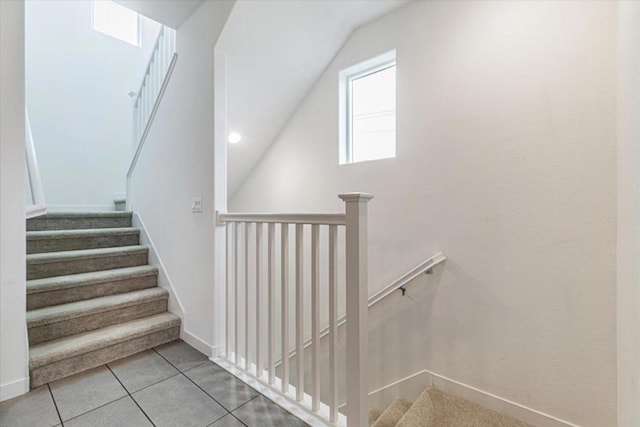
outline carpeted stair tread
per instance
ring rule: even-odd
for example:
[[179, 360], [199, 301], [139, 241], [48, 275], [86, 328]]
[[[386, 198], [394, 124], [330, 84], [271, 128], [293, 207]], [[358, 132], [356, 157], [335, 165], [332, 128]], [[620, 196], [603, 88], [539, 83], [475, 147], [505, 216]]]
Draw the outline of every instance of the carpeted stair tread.
[[38, 264], [62, 262], [74, 259], [74, 260], [100, 258], [140, 252], [148, 252], [148, 248], [146, 246], [134, 245], [133, 246], [117, 247], [68, 251], [53, 252], [27, 255], [27, 264]]
[[396, 398], [387, 408], [372, 425], [372, 427], [395, 427], [398, 422], [411, 406], [412, 404], [411, 402], [403, 398]]
[[30, 347], [30, 369], [35, 369], [42, 366], [85, 353], [91, 352], [166, 329], [180, 326], [180, 317], [167, 312], [143, 318], [63, 338], [38, 344]]
[[140, 229], [131, 227], [126, 227], [122, 228], [106, 228], [84, 229], [32, 231], [27, 231], [27, 254], [100, 248], [136, 245], [139, 243]]
[[27, 314], [27, 322], [28, 328], [54, 323], [76, 318], [114, 310], [125, 307], [137, 305], [153, 300], [168, 299], [168, 292], [160, 287], [153, 288], [119, 294], [70, 303], [28, 311]]
[[86, 229], [56, 230], [30, 231], [26, 232], [27, 240], [39, 240], [62, 239], [73, 237], [86, 237], [99, 236], [122, 235], [140, 235], [140, 229], [132, 227], [123, 227], [121, 228], [108, 228]]
[[27, 282], [27, 295], [58, 290], [67, 289], [104, 283], [130, 278], [158, 275], [158, 268], [147, 265], [139, 266], [76, 274], [29, 280]]
[[504, 414], [499, 413], [457, 396], [442, 391], [435, 388], [430, 388], [427, 392], [429, 395], [434, 408], [434, 417], [432, 427], [439, 427], [454, 426], [461, 427], [526, 427], [530, 425]]
[[435, 415], [434, 410], [434, 406], [429, 393], [429, 389], [427, 389], [416, 399], [412, 405], [402, 417], [396, 425], [398, 427], [431, 427], [435, 425], [434, 422]]
[[31, 254], [27, 255], [27, 280], [84, 273], [144, 265], [148, 263], [148, 247], [139, 245], [127, 246], [54, 252]]
[[382, 413], [383, 412], [377, 409], [369, 409], [368, 414], [368, 425], [370, 426], [379, 418]]
[[121, 227], [130, 227], [132, 219], [132, 212], [123, 212], [111, 211], [109, 212], [77, 213], [51, 213], [27, 220], [27, 231], [48, 230], [79, 229], [110, 228]]

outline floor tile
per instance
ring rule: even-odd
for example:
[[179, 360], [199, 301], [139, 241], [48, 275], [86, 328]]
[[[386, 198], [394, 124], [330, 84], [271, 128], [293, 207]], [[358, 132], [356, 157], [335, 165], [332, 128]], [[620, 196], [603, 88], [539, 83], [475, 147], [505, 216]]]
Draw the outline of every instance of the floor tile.
[[54, 403], [46, 385], [37, 388], [26, 394], [0, 403], [0, 425], [3, 427], [21, 427], [42, 426], [51, 427], [61, 423], [57, 414]]
[[157, 427], [165, 426], [200, 427], [208, 425], [229, 413], [204, 392], [190, 381], [184, 375], [178, 375], [151, 386], [135, 393], [132, 396]]
[[209, 426], [207, 427], [246, 427], [232, 415], [230, 414], [215, 422]]
[[120, 384], [111, 372], [110, 372], [105, 365], [52, 383], [51, 382], [50, 386], [61, 417], [63, 422], [97, 408], [101, 406], [119, 399], [127, 395], [126, 391]]
[[179, 373], [180, 372], [154, 351], [146, 351], [108, 364], [112, 371], [128, 391], [132, 393], [148, 386], [159, 382]]
[[173, 365], [181, 371], [185, 371], [208, 361], [207, 356], [201, 353], [181, 340], [177, 340], [167, 344], [165, 344], [155, 348], [156, 351]]
[[238, 419], [248, 426], [252, 427], [255, 426], [265, 427], [269, 426], [280, 427], [306, 426], [307, 424], [303, 422], [299, 419], [270, 400], [263, 396], [259, 396], [237, 409], [233, 413]]
[[121, 399], [84, 414], [65, 422], [65, 427], [115, 427], [119, 426], [136, 427], [153, 427], [151, 423], [140, 409], [131, 398], [128, 396]]
[[187, 376], [229, 411], [232, 411], [248, 401], [260, 394], [252, 388], [236, 378], [220, 367], [212, 362], [208, 362], [183, 373]]

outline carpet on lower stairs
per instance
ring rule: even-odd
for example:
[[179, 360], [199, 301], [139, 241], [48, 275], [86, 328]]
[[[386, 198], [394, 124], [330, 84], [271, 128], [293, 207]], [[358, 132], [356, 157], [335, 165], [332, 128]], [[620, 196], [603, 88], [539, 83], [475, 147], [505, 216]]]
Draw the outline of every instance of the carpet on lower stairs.
[[396, 399], [386, 410], [370, 409], [369, 414], [369, 427], [526, 427], [530, 425], [504, 414], [502, 414], [457, 396], [442, 391], [433, 387], [429, 387], [413, 403], [403, 399]]

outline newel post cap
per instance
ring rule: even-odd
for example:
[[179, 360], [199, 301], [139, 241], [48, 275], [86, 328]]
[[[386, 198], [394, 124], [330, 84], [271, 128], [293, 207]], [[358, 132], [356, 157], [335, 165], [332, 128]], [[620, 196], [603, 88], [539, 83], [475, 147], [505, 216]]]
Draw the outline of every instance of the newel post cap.
[[374, 195], [370, 193], [356, 192], [352, 192], [350, 193], [346, 193], [340, 194], [337, 196], [345, 202], [367, 202], [371, 200], [374, 196]]

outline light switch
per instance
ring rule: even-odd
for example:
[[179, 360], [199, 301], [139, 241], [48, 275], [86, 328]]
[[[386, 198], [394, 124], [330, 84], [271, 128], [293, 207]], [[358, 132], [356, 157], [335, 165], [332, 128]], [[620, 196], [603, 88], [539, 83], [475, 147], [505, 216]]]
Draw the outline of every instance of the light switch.
[[201, 213], [203, 212], [202, 201], [202, 197], [193, 197], [192, 200], [192, 206], [191, 208], [193, 213]]

